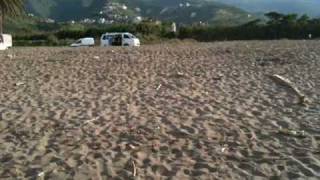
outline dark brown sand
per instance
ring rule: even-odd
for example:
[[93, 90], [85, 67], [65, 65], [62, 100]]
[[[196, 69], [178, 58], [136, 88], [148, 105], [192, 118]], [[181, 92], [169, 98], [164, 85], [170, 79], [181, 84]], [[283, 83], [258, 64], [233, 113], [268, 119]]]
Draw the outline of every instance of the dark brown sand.
[[[316, 179], [320, 178], [320, 41], [253, 41], [252, 42], [184, 43], [145, 46], [138, 48], [16, 48], [0, 53], [0, 179], [143, 179]], [[299, 106], [297, 97], [290, 91], [268, 77], [273, 74], [278, 74], [291, 80], [311, 101], [307, 106]], [[298, 137], [293, 134], [278, 133], [281, 128], [299, 132], [304, 131], [304, 137]]]

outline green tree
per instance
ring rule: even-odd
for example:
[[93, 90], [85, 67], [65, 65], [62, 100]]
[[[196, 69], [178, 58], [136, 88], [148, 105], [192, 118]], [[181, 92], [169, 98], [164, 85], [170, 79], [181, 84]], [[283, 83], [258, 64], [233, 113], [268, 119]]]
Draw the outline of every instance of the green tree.
[[261, 19], [256, 19], [251, 21], [250, 21], [242, 25], [244, 27], [253, 27], [251, 26], [255, 27], [259, 25], [260, 23], [261, 25]]
[[320, 18], [316, 18], [309, 20], [309, 24], [316, 25], [320, 25]]
[[287, 14], [289, 15], [284, 15], [281, 20], [281, 24], [284, 25], [293, 25], [297, 23], [298, 14], [297, 16], [297, 14]]
[[24, 8], [24, 0], [0, 0], [0, 34], [3, 34], [3, 21], [5, 16], [7, 15], [11, 16], [15, 16], [20, 15]]
[[150, 20], [145, 20], [141, 22], [136, 26], [136, 31], [145, 35], [152, 35], [150, 34], [159, 35], [161, 32], [161, 26], [160, 24], [156, 24], [156, 23]]
[[297, 21], [300, 25], [307, 25], [310, 19], [311, 18], [307, 15], [305, 14], [301, 16]]
[[284, 17], [284, 15], [280, 13], [276, 12], [268, 12], [270, 13], [266, 13], [265, 15], [268, 19], [269, 18], [268, 24], [271, 25], [277, 25], [281, 23], [281, 21]]

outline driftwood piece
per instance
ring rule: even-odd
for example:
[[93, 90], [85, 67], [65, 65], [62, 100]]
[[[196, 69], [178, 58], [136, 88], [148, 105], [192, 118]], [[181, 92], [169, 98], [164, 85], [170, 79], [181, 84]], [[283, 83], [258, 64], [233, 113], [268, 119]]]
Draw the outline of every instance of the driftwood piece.
[[288, 88], [294, 92], [299, 98], [299, 104], [304, 105], [305, 105], [309, 102], [305, 95], [288, 79], [282, 76], [275, 74], [273, 75], [271, 75], [270, 78], [276, 82]]
[[305, 131], [301, 131], [286, 129], [282, 129], [282, 127], [279, 131], [280, 134], [282, 134], [295, 137], [300, 138], [305, 138], [307, 137]]
[[159, 84], [159, 85], [156, 89], [158, 92], [162, 86], [162, 84]]
[[137, 170], [134, 160], [130, 161], [132, 162], [133, 170], [133, 177], [135, 177], [137, 173]]
[[81, 126], [83, 126], [87, 124], [89, 124], [93, 122], [98, 120], [98, 117], [96, 117], [90, 120], [85, 121]]
[[25, 85], [25, 82], [18, 81], [20, 82], [15, 83], [15, 86], [20, 86]]

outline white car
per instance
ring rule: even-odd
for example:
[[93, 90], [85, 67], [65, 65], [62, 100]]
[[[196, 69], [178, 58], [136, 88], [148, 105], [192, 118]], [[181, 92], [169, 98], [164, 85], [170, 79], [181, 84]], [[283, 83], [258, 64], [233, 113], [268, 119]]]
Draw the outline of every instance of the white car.
[[12, 36], [9, 34], [0, 34], [0, 50], [5, 50], [11, 47], [12, 47]]
[[100, 39], [101, 45], [102, 47], [111, 46], [140, 46], [140, 40], [136, 37], [130, 33], [126, 32], [124, 33], [106, 33], [101, 36], [101, 41]]
[[88, 38], [83, 38], [79, 39], [74, 43], [73, 43], [69, 46], [74, 47], [85, 47], [94, 46], [95, 44], [94, 38], [90, 37], [86, 37]]

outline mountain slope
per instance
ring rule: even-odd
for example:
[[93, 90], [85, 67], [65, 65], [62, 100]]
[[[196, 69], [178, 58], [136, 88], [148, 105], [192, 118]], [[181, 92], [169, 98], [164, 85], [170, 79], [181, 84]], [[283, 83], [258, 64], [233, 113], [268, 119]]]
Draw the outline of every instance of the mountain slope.
[[91, 16], [93, 12], [98, 11], [104, 4], [106, 0], [27, 0], [26, 5], [27, 11], [41, 17], [52, 18], [56, 20], [64, 21], [69, 20], [77, 20], [82, 19], [82, 18]]
[[307, 14], [311, 16], [317, 16], [320, 14], [319, 9], [320, 11], [320, 1], [318, 0], [212, 0], [210, 1], [221, 2], [242, 8], [251, 12], [264, 12], [275, 11], [283, 13], [292, 13]]
[[117, 21], [133, 20], [135, 18], [141, 16], [147, 18], [172, 21], [188, 24], [196, 22], [217, 23], [223, 22], [227, 24], [238, 24], [252, 20], [248, 17], [248, 13], [238, 8], [232, 7], [232, 6], [206, 0], [27, 0], [27, 7], [28, 11], [42, 17], [49, 17], [61, 21], [74, 20], [78, 20], [86, 18], [102, 18], [111, 19]]

